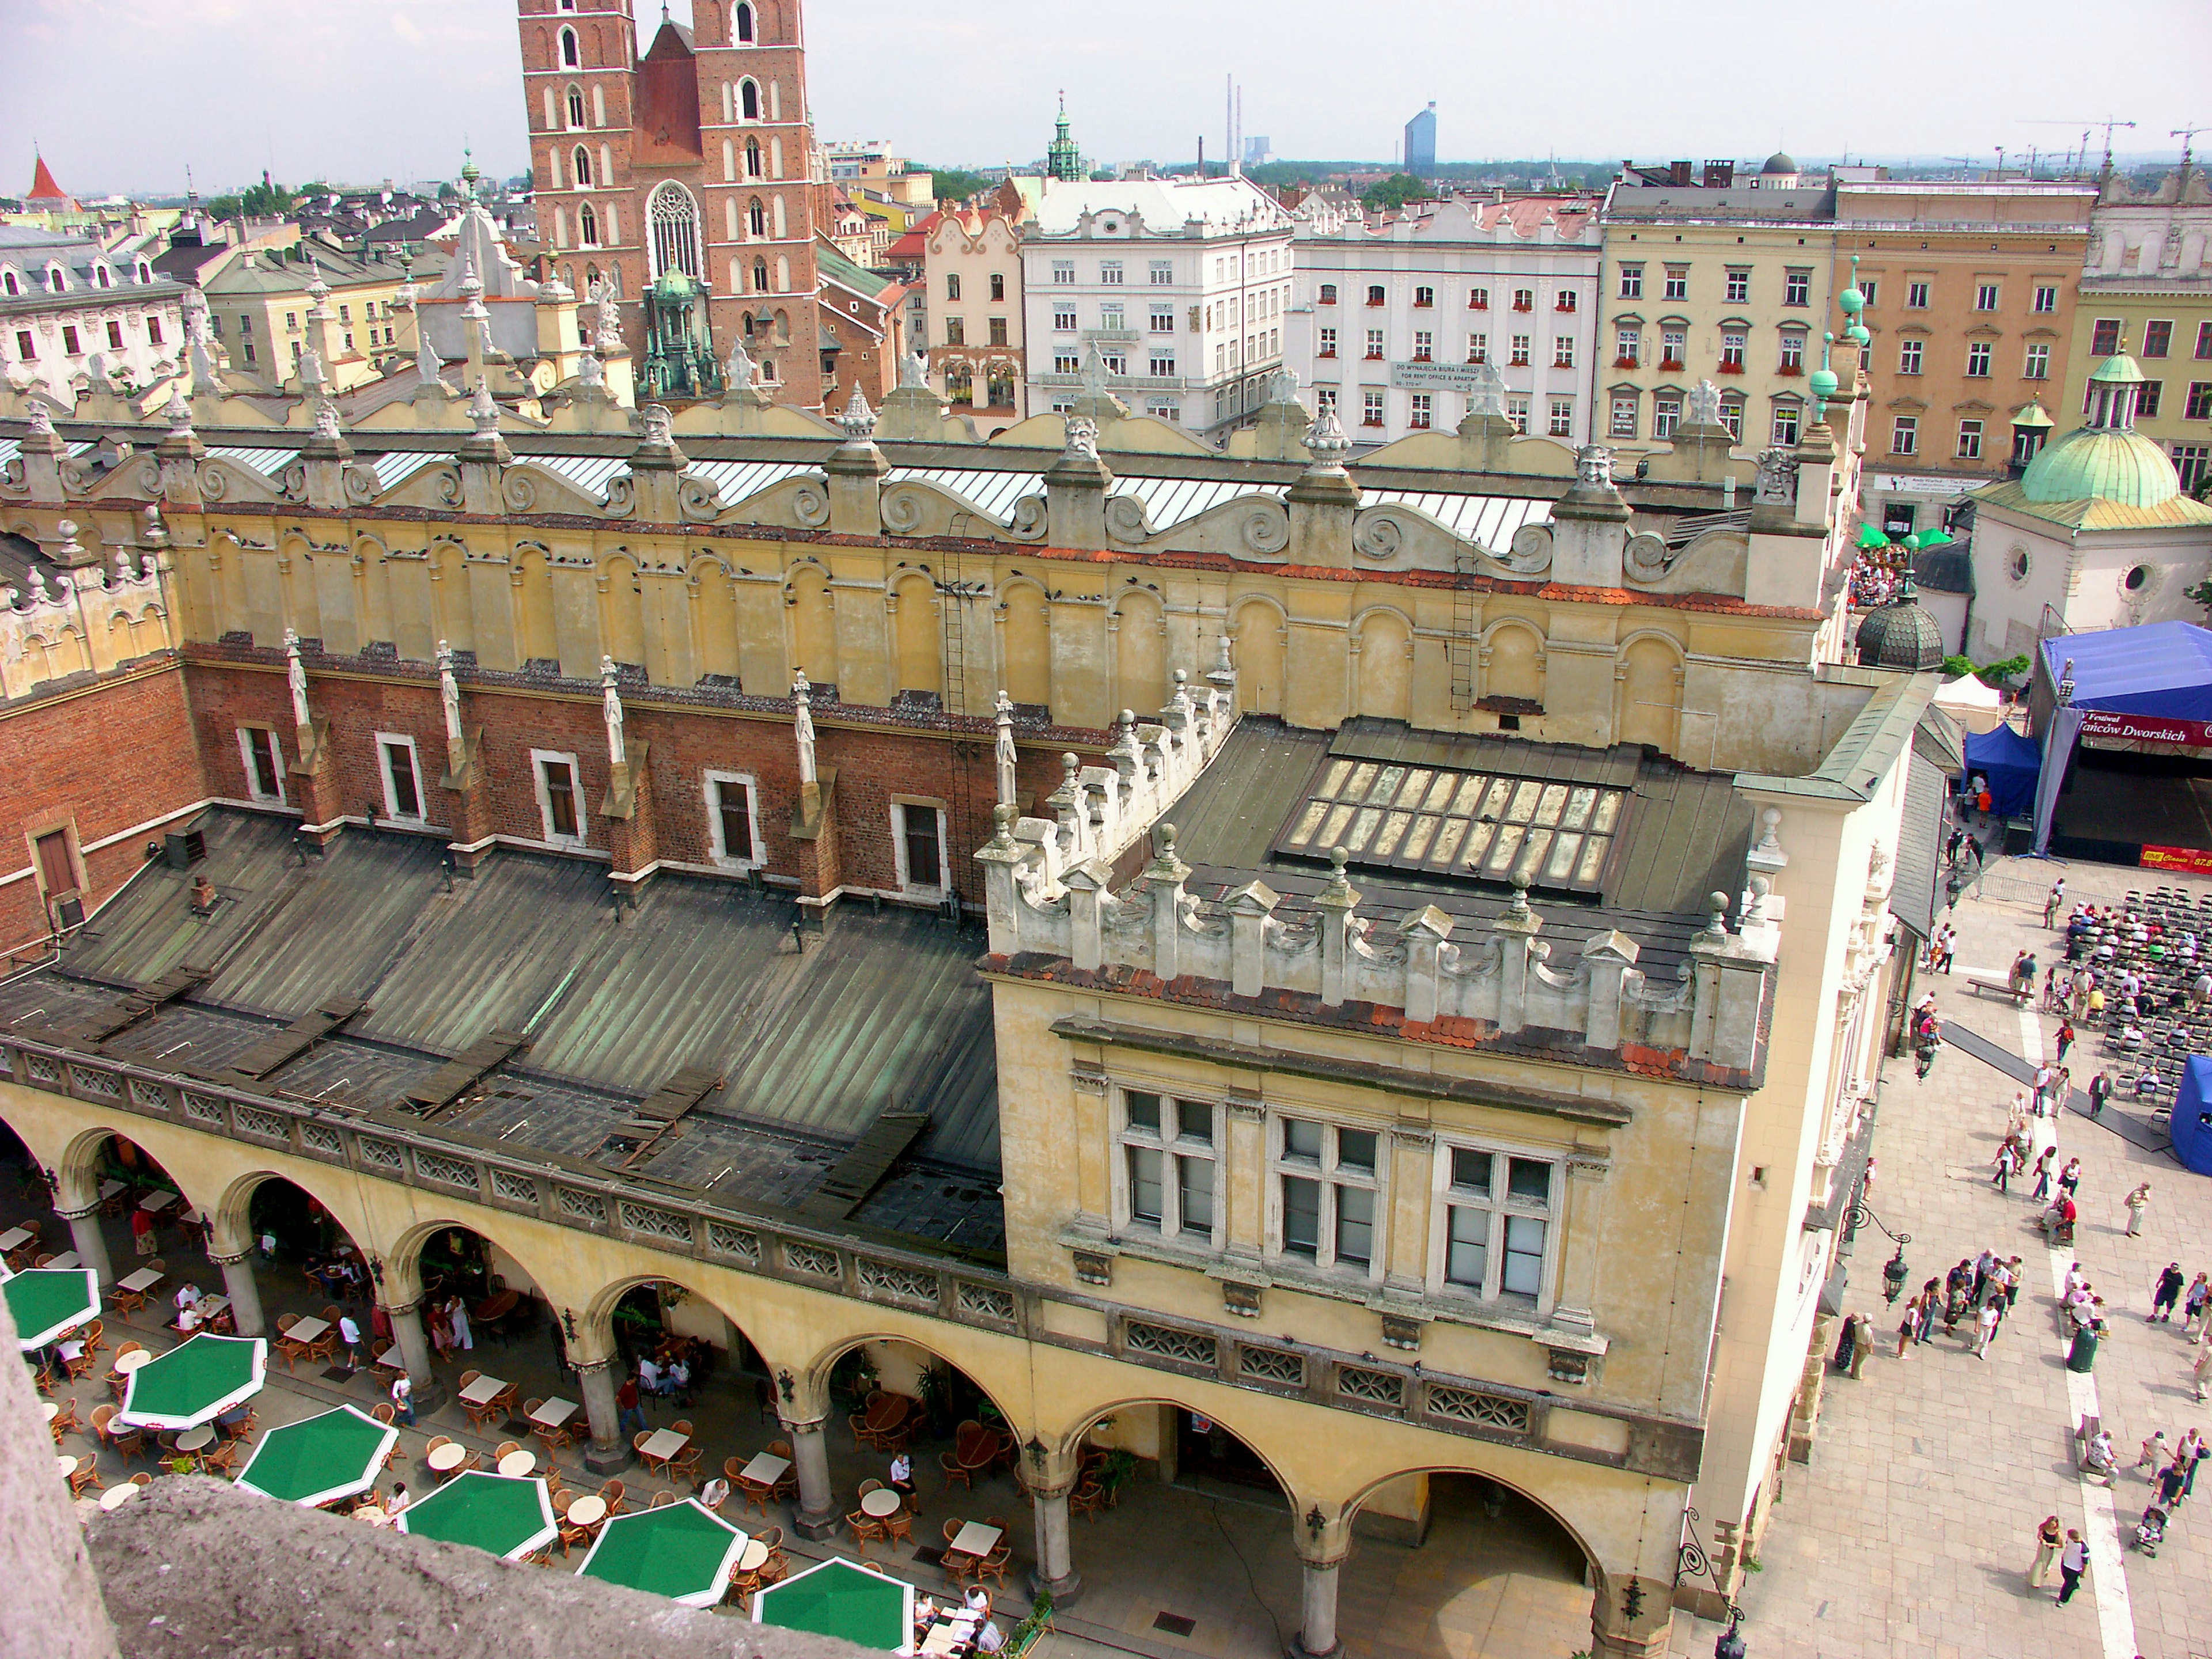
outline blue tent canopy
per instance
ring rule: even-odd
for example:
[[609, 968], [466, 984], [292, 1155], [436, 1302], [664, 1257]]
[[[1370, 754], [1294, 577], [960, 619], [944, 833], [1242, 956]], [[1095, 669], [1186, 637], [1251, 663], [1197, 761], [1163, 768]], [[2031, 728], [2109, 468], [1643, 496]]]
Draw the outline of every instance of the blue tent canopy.
[[2178, 620], [2086, 634], [2052, 636], [2040, 645], [2050, 683], [2055, 687], [2063, 677], [2067, 661], [2072, 660], [2075, 688], [2071, 706], [2078, 709], [2160, 716], [2176, 720], [2212, 720], [2212, 630]]
[[2174, 1151], [2185, 1167], [2201, 1175], [2212, 1175], [2212, 1060], [2193, 1055], [2187, 1060], [2179, 1095], [2171, 1116], [2171, 1135]]
[[1999, 725], [1988, 732], [1966, 737], [1965, 775], [1969, 780], [1977, 774], [1985, 778], [1992, 797], [1993, 811], [2000, 817], [2011, 817], [2033, 809], [2041, 757], [2037, 744], [2008, 725]]

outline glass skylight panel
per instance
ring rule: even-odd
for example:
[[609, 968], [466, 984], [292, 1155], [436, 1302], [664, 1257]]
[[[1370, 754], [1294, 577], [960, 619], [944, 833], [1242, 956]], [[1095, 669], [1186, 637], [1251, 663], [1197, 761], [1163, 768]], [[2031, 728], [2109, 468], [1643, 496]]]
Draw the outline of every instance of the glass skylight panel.
[[1538, 887], [1597, 891], [1621, 823], [1626, 790], [1603, 786], [1341, 757], [1324, 762], [1312, 791], [1292, 809], [1276, 846], [1285, 855], [1324, 861], [1340, 846], [1352, 864], [1504, 884], [1519, 875]]

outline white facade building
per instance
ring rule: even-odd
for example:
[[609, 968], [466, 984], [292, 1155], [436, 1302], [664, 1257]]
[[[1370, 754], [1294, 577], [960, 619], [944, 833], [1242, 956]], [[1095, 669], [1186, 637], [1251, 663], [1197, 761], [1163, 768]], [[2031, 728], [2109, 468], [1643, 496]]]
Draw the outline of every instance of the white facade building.
[[1270, 196], [1240, 176], [1200, 180], [1051, 181], [1023, 236], [1024, 331], [1031, 413], [1070, 408], [1078, 395], [1085, 356], [1095, 349], [1112, 392], [1138, 413], [1157, 416], [1210, 441], [1255, 416], [1283, 357], [1284, 332], [1292, 295], [1292, 220]]
[[1601, 228], [1594, 202], [1527, 197], [1511, 201], [1421, 203], [1377, 225], [1326, 210], [1302, 215], [1297, 246], [1296, 297], [1287, 331], [1286, 363], [1310, 387], [1313, 410], [1333, 406], [1347, 434], [1361, 447], [1386, 443], [1424, 429], [1454, 429], [1466, 415], [1477, 368], [1489, 363], [1504, 376], [1507, 412], [1525, 432], [1578, 445], [1590, 442]]
[[149, 386], [175, 373], [184, 342], [180, 310], [181, 284], [155, 273], [144, 252], [107, 252], [85, 238], [17, 227], [0, 227], [0, 373], [13, 385], [40, 389], [64, 406], [73, 405], [81, 389], [119, 376], [133, 386]]

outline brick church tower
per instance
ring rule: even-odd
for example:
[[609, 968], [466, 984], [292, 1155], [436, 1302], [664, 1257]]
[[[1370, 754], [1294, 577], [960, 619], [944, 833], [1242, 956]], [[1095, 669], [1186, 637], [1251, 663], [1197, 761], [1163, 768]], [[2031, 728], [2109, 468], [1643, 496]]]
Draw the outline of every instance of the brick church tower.
[[664, 19], [642, 58], [637, 57], [632, 0], [517, 0], [539, 232], [564, 279], [583, 296], [601, 278], [615, 283], [630, 350], [643, 352], [646, 290], [668, 269], [679, 269], [705, 288], [712, 353], [720, 360], [741, 340], [760, 368], [765, 387], [778, 402], [819, 408], [823, 382], [814, 230], [818, 204], [799, 0], [694, 0], [691, 29]]

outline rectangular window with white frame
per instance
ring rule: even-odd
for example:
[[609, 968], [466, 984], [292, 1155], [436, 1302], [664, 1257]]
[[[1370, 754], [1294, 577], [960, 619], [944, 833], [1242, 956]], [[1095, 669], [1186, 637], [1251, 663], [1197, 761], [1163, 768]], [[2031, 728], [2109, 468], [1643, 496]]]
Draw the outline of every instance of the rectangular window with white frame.
[[902, 891], [933, 897], [945, 892], [950, 885], [946, 854], [945, 814], [940, 802], [894, 800], [890, 808], [896, 878]]
[[764, 865], [758, 818], [757, 780], [746, 774], [709, 770], [705, 774], [704, 783], [713, 860], [717, 866], [741, 872]]
[[400, 822], [420, 824], [427, 821], [417, 744], [411, 735], [379, 732], [374, 734], [379, 757], [386, 817]]
[[238, 737], [249, 797], [256, 802], [279, 805], [286, 804], [283, 761], [279, 738], [270, 727], [251, 726], [238, 728]]
[[574, 754], [532, 750], [531, 757], [544, 840], [557, 847], [580, 848], [586, 844], [580, 768]]
[[1212, 1103], [1124, 1088], [1118, 1138], [1122, 1149], [1117, 1192], [1116, 1227], [1140, 1229], [1209, 1251], [1218, 1247], [1223, 1207], [1216, 1203], [1218, 1158], [1215, 1109]]
[[1558, 1245], [1559, 1165], [1549, 1158], [1489, 1147], [1439, 1144], [1436, 1168], [1437, 1201], [1434, 1204], [1428, 1278], [1431, 1292], [1463, 1294], [1486, 1301], [1507, 1301], [1548, 1315]]
[[1317, 1267], [1375, 1278], [1384, 1260], [1378, 1231], [1382, 1206], [1378, 1132], [1345, 1127], [1304, 1117], [1281, 1115], [1271, 1123], [1276, 1192], [1274, 1245], [1280, 1256], [1306, 1261]]

